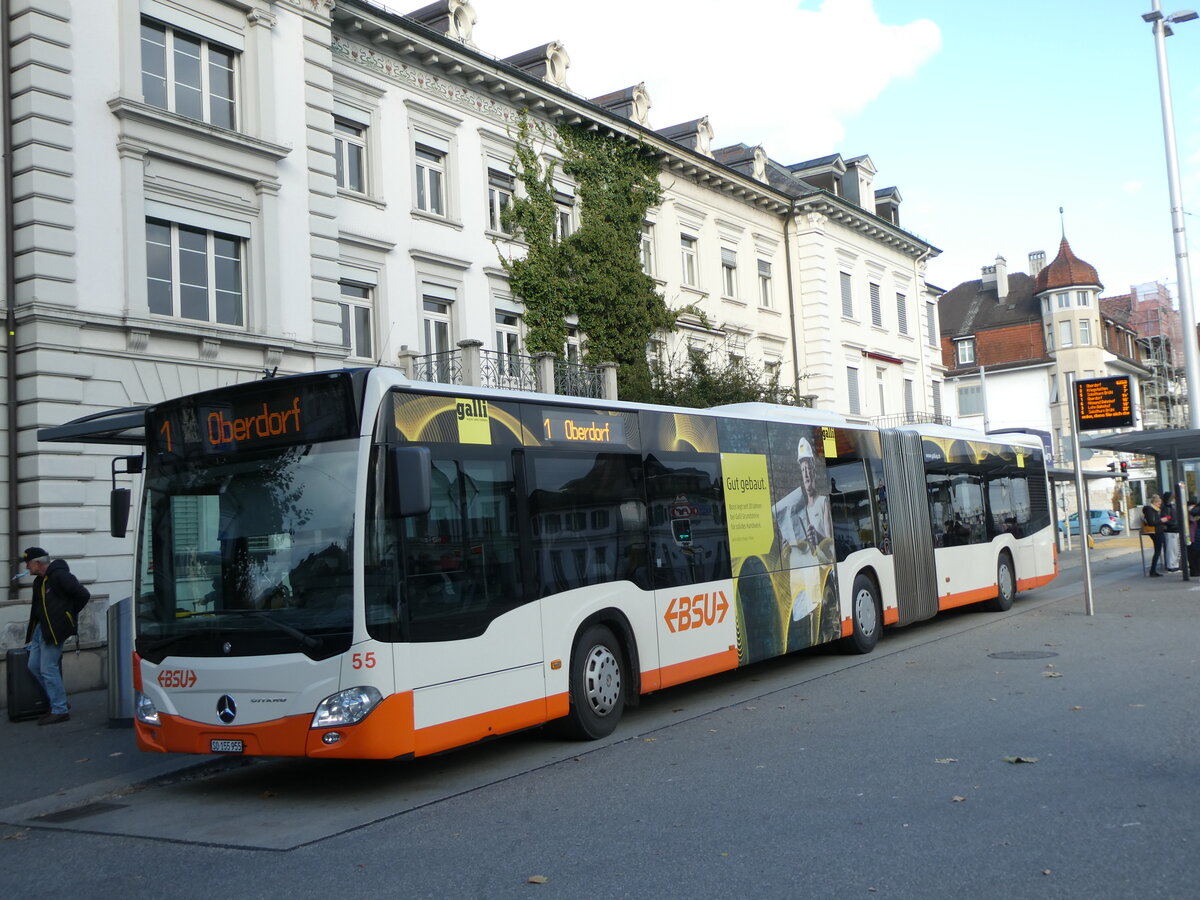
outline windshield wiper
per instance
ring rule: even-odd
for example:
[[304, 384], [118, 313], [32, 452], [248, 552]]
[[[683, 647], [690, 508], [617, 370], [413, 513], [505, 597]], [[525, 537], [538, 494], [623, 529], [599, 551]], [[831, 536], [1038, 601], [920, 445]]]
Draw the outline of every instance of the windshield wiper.
[[[220, 615], [229, 615], [245, 617], [253, 617], [269, 623], [279, 630], [298, 640], [305, 647], [311, 649], [322, 646], [322, 639], [308, 634], [297, 628], [274, 618], [259, 610], [230, 609], [195, 612], [187, 618], [196, 618]], [[175, 635], [163, 639], [147, 646], [147, 650], [151, 652], [177, 641], [195, 635]]]

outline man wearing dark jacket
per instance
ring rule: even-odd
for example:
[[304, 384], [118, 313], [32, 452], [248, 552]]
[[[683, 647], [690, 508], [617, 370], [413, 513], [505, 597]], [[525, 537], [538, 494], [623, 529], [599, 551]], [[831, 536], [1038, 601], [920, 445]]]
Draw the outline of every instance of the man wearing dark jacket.
[[50, 725], [69, 721], [67, 697], [61, 674], [61, 658], [65, 641], [77, 631], [78, 614], [90, 598], [90, 594], [71, 573], [65, 560], [51, 560], [45, 549], [30, 546], [22, 555], [29, 574], [35, 575], [30, 617], [26, 636], [29, 652], [28, 668], [46, 692], [50, 702], [50, 711], [38, 720], [38, 725]]

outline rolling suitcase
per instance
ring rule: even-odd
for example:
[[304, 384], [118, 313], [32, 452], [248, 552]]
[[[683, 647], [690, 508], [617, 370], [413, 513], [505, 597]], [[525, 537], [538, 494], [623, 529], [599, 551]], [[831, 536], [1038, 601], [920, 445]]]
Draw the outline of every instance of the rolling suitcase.
[[49, 712], [49, 702], [45, 692], [28, 668], [29, 651], [23, 647], [8, 650], [6, 670], [8, 717], [10, 721], [20, 721], [39, 717]]

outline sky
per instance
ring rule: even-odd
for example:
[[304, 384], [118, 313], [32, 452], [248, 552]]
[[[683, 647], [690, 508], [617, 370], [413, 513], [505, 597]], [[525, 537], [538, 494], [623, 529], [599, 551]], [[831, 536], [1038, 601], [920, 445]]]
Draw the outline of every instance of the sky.
[[[1003, 254], [1011, 271], [1028, 271], [1028, 253], [1043, 249], [1052, 260], [1064, 231], [1076, 255], [1096, 266], [1107, 295], [1127, 292], [1130, 285], [1161, 281], [1174, 288], [1177, 278], [1152, 27], [1141, 20], [1149, 0], [739, 0], [473, 0], [477, 49], [502, 58], [557, 39], [572, 59], [566, 78], [571, 91], [589, 98], [644, 81], [652, 101], [650, 125], [658, 129], [707, 115], [714, 129], [713, 147], [761, 144], [772, 159], [787, 164], [838, 152], [845, 158], [868, 154], [878, 170], [875, 187], [899, 187], [901, 225], [943, 251], [929, 266], [927, 280], [945, 290], [980, 276], [980, 269]], [[1200, 264], [1200, 206], [1200, 19], [1179, 24], [1166, 40], [1195, 307]], [[397, 13], [420, 6], [384, 0]]]

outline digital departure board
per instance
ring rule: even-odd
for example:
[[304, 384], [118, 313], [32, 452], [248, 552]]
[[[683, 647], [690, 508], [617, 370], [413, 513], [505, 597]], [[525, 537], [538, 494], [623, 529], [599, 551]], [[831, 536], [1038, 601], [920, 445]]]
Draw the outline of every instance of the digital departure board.
[[158, 455], [187, 457], [234, 453], [348, 437], [357, 432], [357, 414], [351, 382], [345, 373], [334, 375], [275, 379], [206, 392], [154, 407], [147, 412], [147, 439], [150, 452]]
[[1132, 426], [1134, 422], [1132, 396], [1132, 379], [1128, 375], [1074, 382], [1078, 425], [1080, 430], [1097, 430]]

